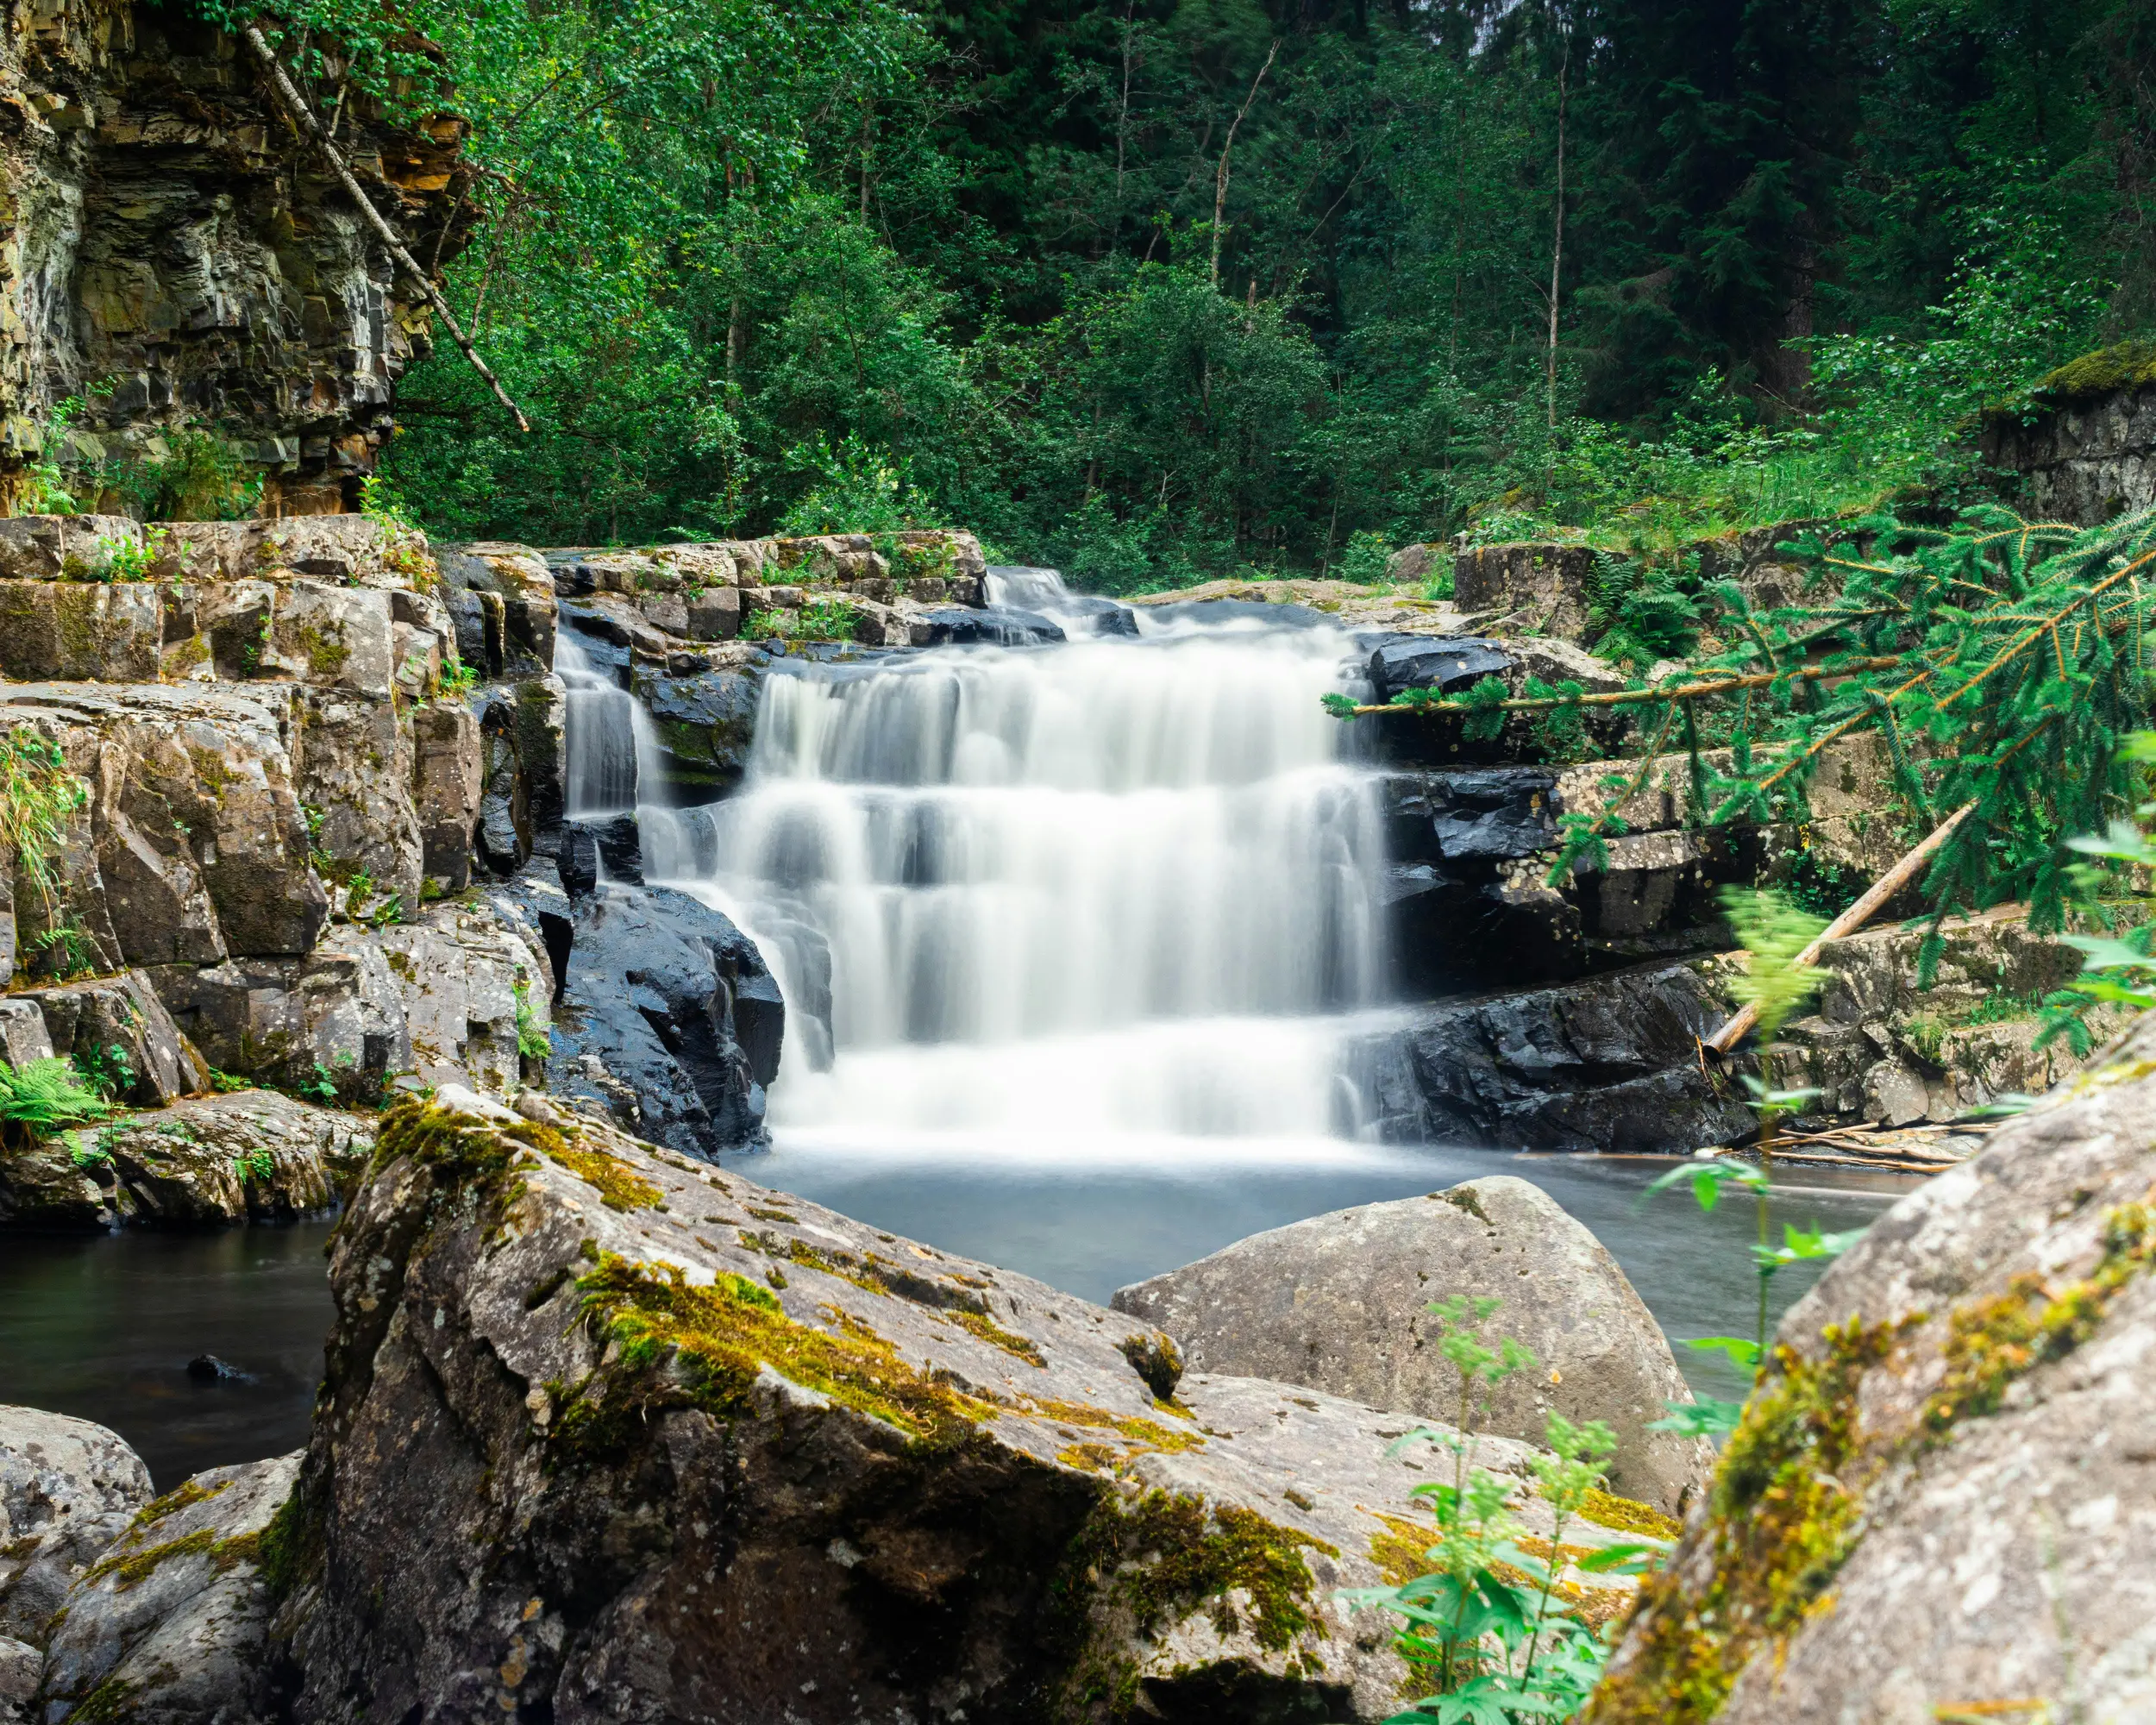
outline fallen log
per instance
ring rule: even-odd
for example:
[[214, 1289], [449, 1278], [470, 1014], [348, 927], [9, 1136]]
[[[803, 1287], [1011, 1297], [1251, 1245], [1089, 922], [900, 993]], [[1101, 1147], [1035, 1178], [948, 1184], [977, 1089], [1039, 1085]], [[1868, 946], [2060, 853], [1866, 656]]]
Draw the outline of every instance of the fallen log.
[[[1824, 946], [1856, 932], [1902, 889], [1944, 844], [1976, 804], [1966, 803], [1946, 818], [1926, 838], [1896, 863], [1870, 889], [1802, 950], [1796, 962], [1800, 965], [1814, 963]], [[1755, 1007], [1747, 1004], [1702, 1045], [1726, 1056], [1757, 1023], [1758, 1014]]]

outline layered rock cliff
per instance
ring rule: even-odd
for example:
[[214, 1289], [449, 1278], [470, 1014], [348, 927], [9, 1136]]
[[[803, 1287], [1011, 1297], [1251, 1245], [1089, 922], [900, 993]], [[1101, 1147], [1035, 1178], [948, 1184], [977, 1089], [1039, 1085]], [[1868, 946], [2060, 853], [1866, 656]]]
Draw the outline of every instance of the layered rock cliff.
[[[241, 44], [194, 19], [187, 7], [102, 0], [9, 0], [0, 49], [0, 485], [41, 447], [53, 404], [106, 385], [76, 425], [110, 456], [159, 458], [166, 434], [192, 423], [236, 442], [266, 474], [265, 514], [333, 512], [349, 507], [387, 430], [393, 382], [429, 347], [429, 312], [419, 293], [273, 97]], [[456, 256], [473, 218], [460, 152], [464, 125], [447, 116], [416, 131], [385, 124], [365, 100], [346, 100], [338, 139], [377, 207], [434, 267]]]

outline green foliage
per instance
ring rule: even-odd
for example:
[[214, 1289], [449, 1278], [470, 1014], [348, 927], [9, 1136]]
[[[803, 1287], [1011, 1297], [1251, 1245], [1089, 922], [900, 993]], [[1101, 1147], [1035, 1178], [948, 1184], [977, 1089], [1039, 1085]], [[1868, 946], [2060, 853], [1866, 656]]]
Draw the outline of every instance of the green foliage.
[[278, 1170], [274, 1155], [266, 1149], [256, 1149], [235, 1155], [231, 1162], [235, 1178], [243, 1186], [254, 1182], [266, 1185], [274, 1180]]
[[1746, 957], [1745, 966], [1730, 980], [1731, 992], [1739, 1003], [1753, 1007], [1758, 1015], [1759, 1042], [1771, 1044], [1790, 1014], [1818, 988], [1829, 973], [1815, 964], [1800, 962], [1801, 954], [1827, 927], [1825, 921], [1797, 907], [1778, 891], [1725, 888], [1721, 902]]
[[0, 1067], [0, 1125], [18, 1143], [28, 1138], [41, 1138], [108, 1119], [113, 1111], [106, 1099], [85, 1083], [73, 1065], [62, 1058], [48, 1057], [31, 1061], [19, 1068]]
[[49, 913], [57, 881], [55, 857], [66, 843], [70, 818], [88, 806], [88, 784], [69, 769], [58, 743], [27, 725], [16, 725], [0, 737], [0, 852], [11, 852], [17, 869], [28, 879]]
[[1350, 536], [1339, 557], [1329, 572], [1334, 579], [1367, 586], [1382, 583], [1387, 578], [1388, 564], [1391, 553], [1387, 536], [1378, 532], [1359, 530]]
[[128, 1051], [119, 1044], [109, 1044], [103, 1047], [78, 1045], [70, 1057], [84, 1086], [109, 1101], [121, 1096], [132, 1088], [137, 1079]]
[[902, 469], [881, 458], [855, 431], [834, 452], [819, 432], [810, 447], [794, 451], [791, 464], [812, 474], [811, 488], [780, 516], [777, 530], [787, 535], [812, 536], [837, 531], [887, 533], [916, 525], [905, 499], [908, 488]]
[[757, 610], [750, 612], [742, 626], [742, 638], [748, 640], [780, 639], [796, 641], [849, 641], [855, 639], [861, 618], [858, 612], [845, 600], [813, 600], [794, 610]]
[[128, 512], [144, 521], [204, 521], [246, 519], [256, 514], [264, 486], [262, 474], [250, 464], [244, 448], [206, 428], [190, 424], [168, 432], [161, 439], [164, 451], [101, 467], [94, 477], [97, 488], [118, 494]]
[[529, 1059], [546, 1059], [551, 1052], [549, 1020], [531, 1004], [530, 984], [520, 978], [515, 988], [517, 1037], [519, 1056]]
[[[1599, 1679], [1608, 1651], [1590, 1629], [1557, 1602], [1565, 1528], [1596, 1497], [1615, 1435], [1599, 1421], [1576, 1426], [1553, 1411], [1545, 1427], [1548, 1452], [1530, 1463], [1555, 1521], [1546, 1559], [1521, 1548], [1526, 1527], [1507, 1506], [1511, 1484], [1474, 1466], [1482, 1389], [1534, 1364], [1533, 1355], [1508, 1338], [1487, 1338], [1483, 1331], [1501, 1302], [1458, 1295], [1426, 1308], [1438, 1318], [1438, 1347], [1459, 1377], [1459, 1421], [1454, 1429], [1421, 1427], [1395, 1442], [1393, 1451], [1424, 1442], [1451, 1453], [1451, 1480], [1425, 1482], [1413, 1490], [1432, 1514], [1433, 1543], [1420, 1556], [1428, 1571], [1396, 1585], [1343, 1592], [1342, 1602], [1353, 1608], [1378, 1607], [1404, 1620], [1396, 1644], [1418, 1679], [1435, 1685], [1388, 1725], [1507, 1725], [1524, 1718], [1570, 1717]], [[1650, 1546], [1611, 1546], [1576, 1561], [1589, 1572], [1633, 1571]]]

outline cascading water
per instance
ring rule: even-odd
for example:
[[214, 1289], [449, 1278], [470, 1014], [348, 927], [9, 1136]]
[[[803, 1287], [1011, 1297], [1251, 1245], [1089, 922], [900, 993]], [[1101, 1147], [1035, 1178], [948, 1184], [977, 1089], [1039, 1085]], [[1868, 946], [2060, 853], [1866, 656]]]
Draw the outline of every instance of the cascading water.
[[[805, 665], [766, 675], [749, 773], [735, 798], [702, 809], [643, 812], [647, 875], [705, 895], [753, 933], [797, 1004], [818, 992], [807, 973], [829, 951], [830, 1042], [795, 1031], [772, 1103], [777, 1129], [855, 1137], [994, 1135], [1000, 1141], [1155, 1134], [1308, 1138], [1346, 1126], [1334, 1052], [1351, 1013], [1376, 1000], [1383, 982], [1375, 885], [1382, 845], [1368, 772], [1340, 757], [1343, 731], [1319, 706], [1353, 649], [1348, 634], [1329, 627], [1160, 624], [1147, 618], [1139, 639], [1082, 638], [1045, 649], [957, 649], [857, 665]], [[1055, 586], [1000, 597], [1076, 623], [1082, 601]]]
[[643, 794], [658, 787], [661, 776], [654, 765], [657, 751], [650, 720], [641, 704], [598, 665], [572, 629], [558, 633], [554, 666], [567, 691], [565, 792], [567, 814], [572, 819], [595, 819], [636, 812]]

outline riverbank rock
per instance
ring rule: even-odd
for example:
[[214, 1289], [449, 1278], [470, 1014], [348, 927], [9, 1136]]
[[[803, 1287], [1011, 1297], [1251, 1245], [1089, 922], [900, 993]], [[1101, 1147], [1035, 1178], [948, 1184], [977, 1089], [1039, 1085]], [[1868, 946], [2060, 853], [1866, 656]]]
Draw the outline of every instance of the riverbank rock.
[[2145, 1533], [2156, 1385], [2146, 1367], [2156, 1335], [2156, 1019], [2145, 1019], [2109, 1060], [1999, 1132], [1984, 1152], [1902, 1199], [1785, 1317], [1771, 1365], [1727, 1449], [1708, 1501], [1626, 1632], [1588, 1721], [1883, 1722], [2002, 1716], [2133, 1719], [2156, 1707], [2148, 1628], [2156, 1613], [2156, 1559]]
[[140, 1458], [115, 1432], [89, 1421], [28, 1408], [0, 1405], [0, 1636], [42, 1648], [47, 1625], [75, 1579], [126, 1527], [133, 1515], [153, 1498], [150, 1475]]
[[1545, 1150], [1678, 1151], [1743, 1142], [1754, 1130], [1748, 1109], [1710, 1076], [1700, 1058], [1698, 1042], [1724, 1023], [1730, 1007], [1700, 966], [1638, 966], [1559, 987], [1449, 1001], [1418, 1009], [1406, 1026], [1371, 1033], [1349, 1044], [1346, 1069], [1362, 1093], [1363, 1114], [1388, 1140]]
[[110, 1126], [72, 1134], [111, 1176], [109, 1201], [118, 1222], [176, 1226], [214, 1226], [248, 1221], [286, 1221], [329, 1210], [355, 1178], [372, 1148], [371, 1121], [341, 1110], [317, 1107], [271, 1090], [248, 1090], [183, 1100], [166, 1108], [129, 1116]]
[[[556, 1129], [451, 1089], [385, 1119], [376, 1163], [335, 1239], [328, 1378], [288, 1527], [292, 1556], [272, 1654], [304, 1672], [298, 1721], [524, 1716], [561, 1722], [685, 1717], [728, 1722], [1119, 1716], [1381, 1719], [1396, 1709], [1405, 1672], [1386, 1619], [1344, 1615], [1333, 1590], [1414, 1571], [1426, 1533], [1407, 1494], [1425, 1472], [1388, 1445], [1413, 1422], [1314, 1392], [1179, 1371], [1174, 1351], [1152, 1327], [1015, 1275], [894, 1237], [583, 1121]], [[1526, 1446], [1489, 1438], [1482, 1465], [1525, 1487]], [[1521, 1515], [1547, 1538], [1547, 1507], [1522, 1488]]]
[[1339, 1211], [1252, 1236], [1195, 1263], [1116, 1291], [1112, 1307], [1167, 1331], [1192, 1369], [1301, 1383], [1377, 1408], [1436, 1420], [1457, 1414], [1458, 1374], [1437, 1350], [1442, 1327], [1428, 1304], [1458, 1295], [1502, 1301], [1487, 1331], [1531, 1348], [1537, 1362], [1490, 1391], [1485, 1429], [1533, 1444], [1541, 1441], [1550, 1413], [1608, 1422], [1620, 1440], [1608, 1474], [1612, 1490], [1680, 1516], [1711, 1469], [1712, 1452], [1703, 1441], [1645, 1429], [1670, 1402], [1691, 1399], [1665, 1338], [1613, 1257], [1539, 1187], [1514, 1176], [1495, 1175], [1421, 1197]]
[[298, 1454], [199, 1473], [135, 1515], [125, 1531], [73, 1584], [47, 1651], [39, 1697], [50, 1720], [125, 1720], [146, 1725], [271, 1725], [287, 1717], [264, 1648], [271, 1601], [261, 1578], [273, 1521], [291, 1494], [300, 1458]]

